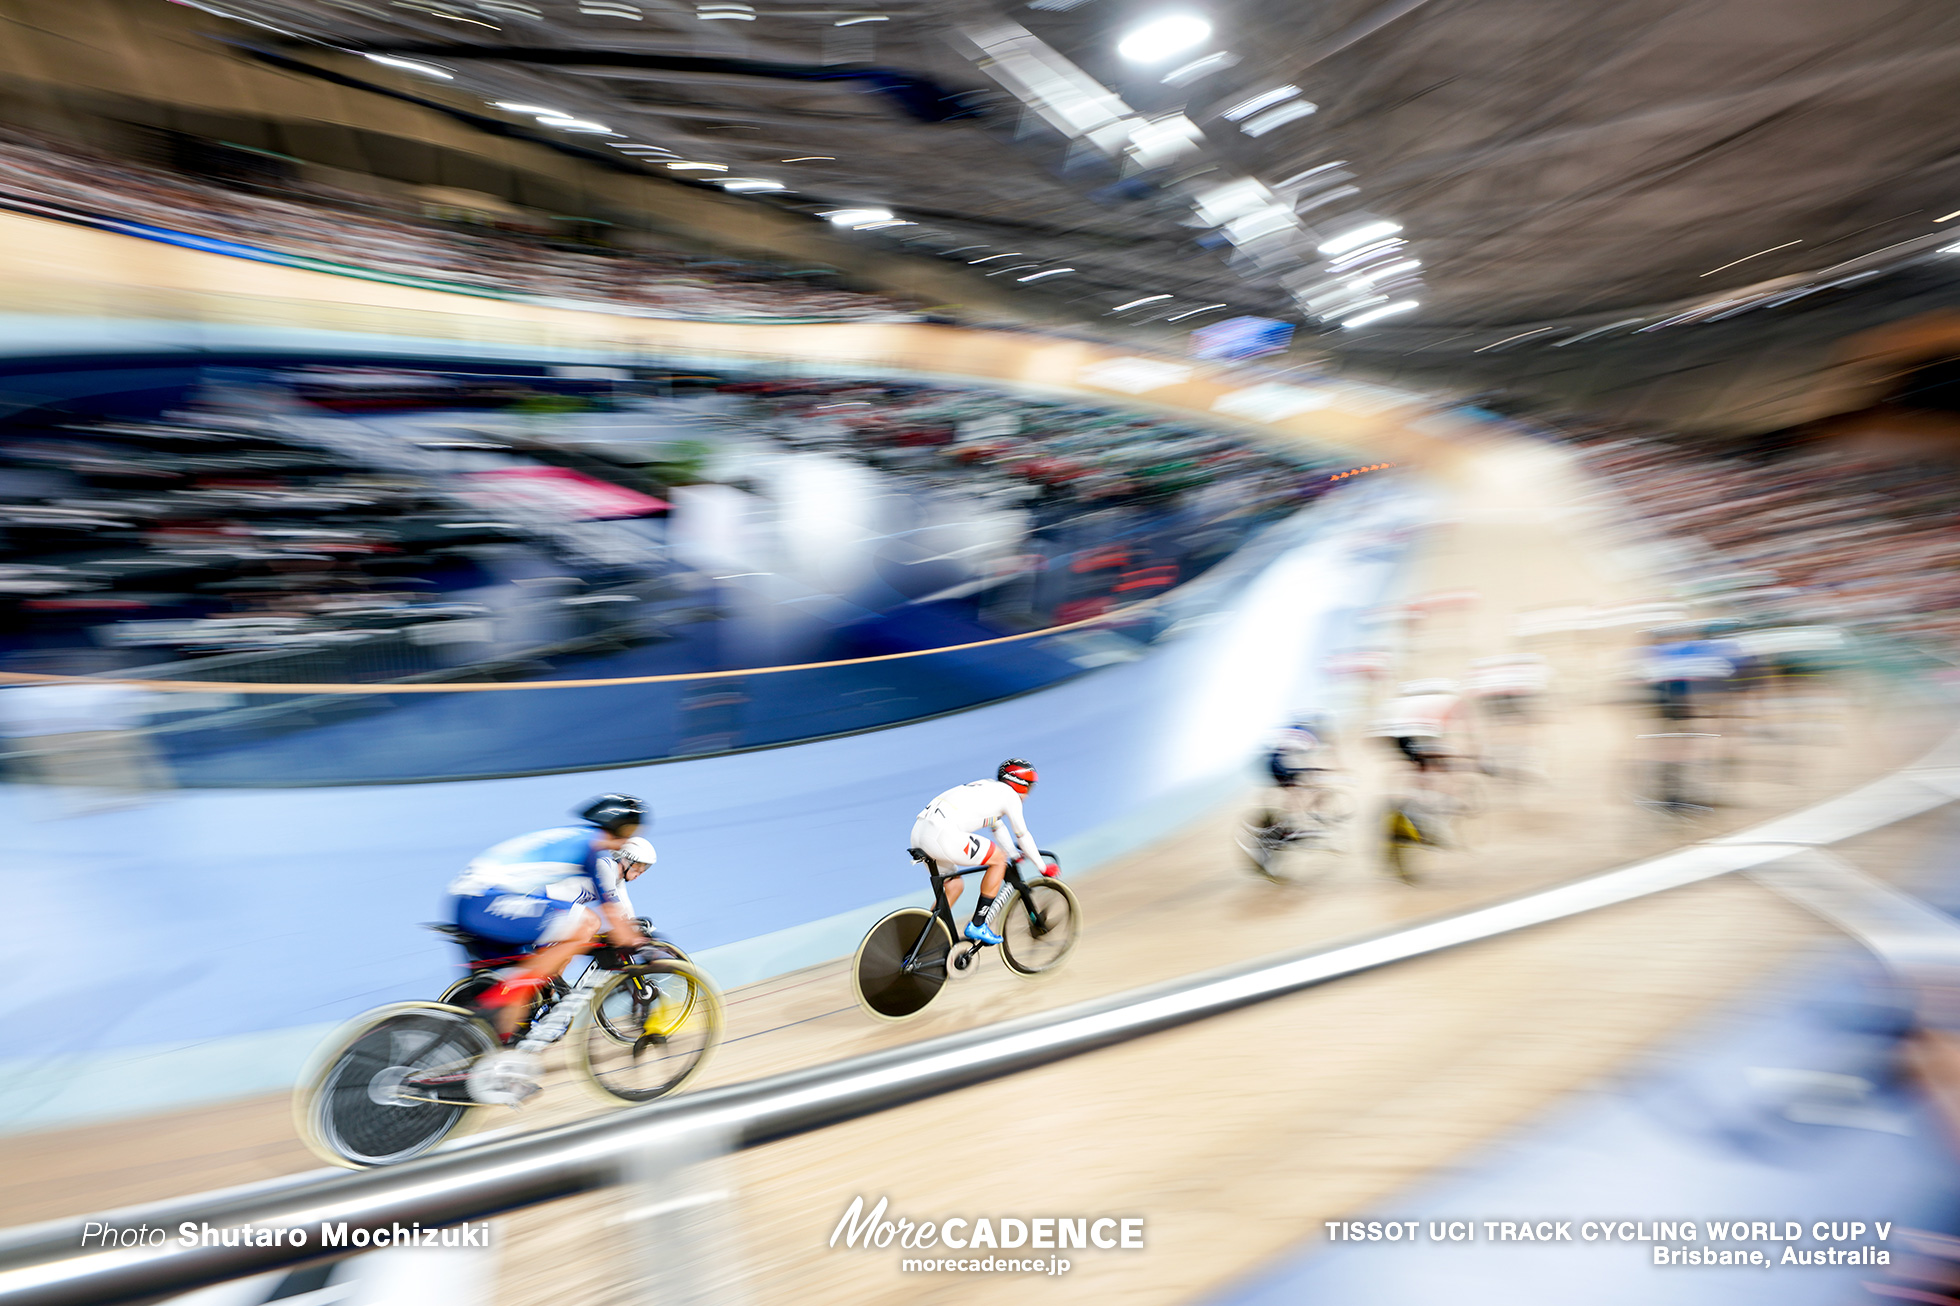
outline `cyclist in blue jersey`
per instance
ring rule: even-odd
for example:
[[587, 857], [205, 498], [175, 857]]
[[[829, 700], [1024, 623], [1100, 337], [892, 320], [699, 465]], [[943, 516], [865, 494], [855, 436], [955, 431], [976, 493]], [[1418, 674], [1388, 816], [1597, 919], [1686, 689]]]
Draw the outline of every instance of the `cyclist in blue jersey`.
[[536, 949], [477, 1000], [505, 1039], [515, 1030], [527, 1001], [550, 984], [573, 958], [593, 950], [602, 930], [613, 945], [629, 948], [647, 945], [622, 884], [635, 878], [655, 859], [651, 844], [636, 835], [648, 813], [639, 798], [607, 793], [576, 813], [586, 825], [552, 828], [506, 840], [478, 855], [448, 888], [454, 899], [453, 921], [460, 928], [484, 939]]

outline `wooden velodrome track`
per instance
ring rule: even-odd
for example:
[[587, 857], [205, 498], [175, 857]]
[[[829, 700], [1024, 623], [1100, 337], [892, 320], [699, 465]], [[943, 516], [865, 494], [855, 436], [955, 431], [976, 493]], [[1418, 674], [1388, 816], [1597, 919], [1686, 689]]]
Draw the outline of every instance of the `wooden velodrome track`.
[[[754, 1302], [1188, 1301], [1247, 1273], [1339, 1215], [1364, 1209], [1624, 1062], [1824, 931], [1762, 889], [1721, 880], [1375, 974], [732, 1158], [747, 1287]], [[987, 962], [911, 1025], [879, 1026], [856, 1009], [841, 960], [731, 993], [729, 1033], [704, 1083], [752, 1078], [1110, 993], [1539, 886], [1651, 852], [1681, 836], [1643, 823], [1626, 797], [1626, 757], [1641, 720], [1609, 700], [1609, 645], [1575, 641], [1543, 648], [1559, 670], [1559, 715], [1542, 740], [1554, 783], [1511, 798], [1480, 843], [1416, 889], [1388, 882], [1360, 851], [1313, 886], [1271, 886], [1243, 872], [1229, 838], [1237, 810], [1225, 810], [1080, 884], [1089, 932], [1061, 973], [1028, 983]], [[342, 329], [519, 345], [695, 351], [834, 361], [1064, 389], [1206, 413], [1259, 380], [1197, 372], [1137, 396], [1094, 383], [1113, 351], [1072, 341], [912, 326], [724, 327], [499, 304], [258, 265], [0, 214], [16, 311]], [[1578, 506], [1583, 491], [1555, 451], [1455, 428], [1382, 392], [1337, 385], [1265, 400], [1312, 407], [1264, 426], [1274, 436], [1339, 441], [1369, 460], [1421, 465], [1445, 504], [1415, 566], [1412, 594], [1474, 589], [1481, 600], [1412, 634], [1395, 675], [1461, 675], [1469, 658], [1509, 647], [1519, 611], [1650, 598]], [[168, 1197], [311, 1167], [281, 1097], [0, 1140], [0, 1225]], [[912, 1217], [1142, 1215], [1147, 1250], [1074, 1252], [1067, 1276], [901, 1274], [899, 1251], [832, 1252], [825, 1241], [858, 1194]], [[630, 1301], [608, 1194], [513, 1215], [502, 1223], [499, 1303]], [[1740, 786], [1736, 824], [1804, 804], [1912, 755], [1940, 723], [1898, 719], [1874, 696], [1857, 716], [1873, 729], [1839, 747], [1799, 747]], [[597, 1110], [562, 1075], [512, 1124], [543, 1125]], [[1868, 870], [1906, 864], [1923, 833], [1908, 826], [1846, 849]], [[1346, 746], [1366, 794], [1380, 790], [1381, 761], [1352, 737]]]

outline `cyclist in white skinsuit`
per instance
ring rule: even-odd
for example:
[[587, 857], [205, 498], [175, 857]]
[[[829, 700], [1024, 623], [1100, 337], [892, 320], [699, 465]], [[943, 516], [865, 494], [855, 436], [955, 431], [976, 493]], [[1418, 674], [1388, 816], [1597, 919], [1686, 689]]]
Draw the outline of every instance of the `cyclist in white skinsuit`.
[[1411, 806], [1419, 810], [1408, 813], [1420, 829], [1427, 825], [1424, 836], [1443, 843], [1444, 816], [1453, 807], [1443, 780], [1453, 758], [1468, 755], [1471, 749], [1459, 736], [1467, 726], [1456, 683], [1445, 680], [1429, 680], [1403, 684], [1397, 696], [1379, 708], [1379, 716], [1367, 734], [1385, 740], [1409, 765]]
[[[1005, 875], [1008, 848], [1013, 848], [1032, 865], [1042, 866], [1042, 856], [1023, 819], [1022, 800], [1038, 780], [1036, 770], [1023, 759], [1010, 759], [999, 766], [996, 780], [978, 780], [943, 792], [919, 813], [911, 834], [911, 846], [925, 853], [946, 870], [985, 865], [979, 900], [963, 937], [983, 945], [997, 945], [1003, 940], [992, 927], [999, 889]], [[948, 881], [948, 903], [956, 902], [962, 890], [963, 880]], [[997, 839], [988, 839], [976, 831], [991, 827]]]

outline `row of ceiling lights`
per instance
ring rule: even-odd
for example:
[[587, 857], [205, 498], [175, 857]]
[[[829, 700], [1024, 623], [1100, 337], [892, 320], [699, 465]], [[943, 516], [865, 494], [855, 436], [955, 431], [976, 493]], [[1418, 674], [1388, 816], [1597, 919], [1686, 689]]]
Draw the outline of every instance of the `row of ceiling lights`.
[[[617, 137], [622, 135], [601, 122], [580, 118], [548, 106], [501, 100], [490, 102], [498, 109], [532, 116], [540, 125], [573, 133]], [[672, 172], [686, 174], [726, 173], [727, 164], [682, 159], [671, 148], [630, 142], [608, 142], [612, 147], [648, 163], [659, 162]], [[858, 231], [877, 231], [917, 225], [882, 207], [846, 207], [817, 213], [832, 225]], [[773, 179], [757, 177], [702, 177], [729, 192], [750, 194], [787, 191], [789, 187]], [[1134, 35], [1128, 49], [1166, 48], [1166, 40], [1174, 42], [1181, 31], [1188, 38], [1194, 29], [1175, 18], [1167, 30], [1161, 23], [1141, 29], [1141, 46]], [[1078, 272], [1074, 267], [1043, 267], [1037, 262], [996, 269], [983, 275], [993, 276], [1017, 272], [1016, 283], [1034, 283]], [[454, 80], [455, 74], [432, 63], [390, 55], [366, 54], [375, 63], [443, 80]], [[746, 17], [753, 20], [753, 9], [745, 4], [704, 3], [697, 6], [697, 17]], [[1228, 306], [1216, 302], [1185, 310], [1166, 318], [1173, 322]], [[837, 27], [887, 19], [881, 15], [861, 15], [837, 20]], [[1243, 117], [1289, 96], [1273, 96], [1246, 109]], [[835, 156], [793, 157], [782, 162], [834, 161]], [[1201, 29], [1194, 38], [1202, 41], [1211, 29], [1200, 20], [1194, 20]], [[611, 0], [580, 0], [582, 7], [611, 4]], [[972, 262], [982, 263], [1013, 256], [1004, 254]], [[1172, 296], [1148, 296], [1143, 302], [1158, 302]], [[1130, 303], [1115, 312], [1137, 306]]]
[[[1322, 282], [1295, 292], [1312, 316], [1352, 329], [1417, 309], [1419, 302], [1385, 293], [1411, 284], [1422, 262], [1410, 256], [1398, 223], [1368, 219], [1321, 242], [1315, 251], [1325, 259]], [[1353, 186], [1329, 190], [1317, 186], [1282, 212], [1270, 188], [1248, 179], [1198, 197], [1199, 215], [1234, 236], [1256, 240], [1261, 234], [1280, 234], [1295, 228], [1298, 213], [1360, 192]], [[1156, 18], [1131, 30], [1117, 41], [1117, 53], [1134, 64], [1159, 64], [1200, 47], [1212, 37], [1212, 25], [1195, 15], [1177, 14]], [[1258, 92], [1224, 109], [1219, 115], [1253, 138], [1315, 113], [1318, 106], [1303, 98], [1300, 86], [1287, 84]], [[1240, 59], [1228, 51], [1214, 51], [1182, 64], [1162, 76], [1163, 84], [1185, 86], [1236, 65]], [[1332, 172], [1342, 164], [1332, 162], [1295, 175], [1277, 188], [1282, 191], [1309, 182], [1319, 173], [1326, 184], [1336, 184], [1348, 175]], [[1172, 298], [1164, 294], [1143, 295], [1111, 308], [1110, 313], [1123, 313]], [[1212, 305], [1164, 319], [1173, 321], [1225, 305]]]

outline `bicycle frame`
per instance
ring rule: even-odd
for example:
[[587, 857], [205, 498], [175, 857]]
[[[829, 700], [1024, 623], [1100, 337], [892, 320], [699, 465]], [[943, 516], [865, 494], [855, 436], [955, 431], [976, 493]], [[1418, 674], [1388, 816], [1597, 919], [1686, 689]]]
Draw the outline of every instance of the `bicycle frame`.
[[[951, 871], [941, 871], [936, 861], [920, 855], [919, 860], [926, 866], [934, 893], [933, 916], [945, 925], [948, 935], [957, 941], [959, 935], [952, 913], [952, 906], [945, 893], [945, 881], [960, 879], [976, 871], [985, 871], [984, 865]], [[918, 972], [920, 955], [930, 934], [929, 928], [921, 931], [901, 967], [901, 973], [910, 974]], [[1005, 886], [1011, 886], [1017, 893], [1017, 901], [1026, 902], [1026, 882], [1020, 874], [1018, 861], [1010, 860], [1005, 867]]]

